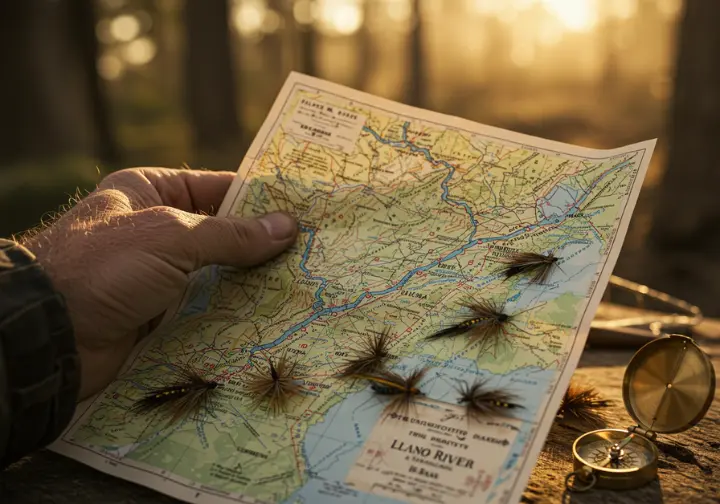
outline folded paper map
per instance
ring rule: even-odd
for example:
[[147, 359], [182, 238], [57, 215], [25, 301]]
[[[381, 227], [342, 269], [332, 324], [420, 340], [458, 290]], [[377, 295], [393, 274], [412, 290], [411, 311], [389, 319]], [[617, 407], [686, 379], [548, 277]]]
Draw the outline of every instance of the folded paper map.
[[[52, 449], [95, 468], [189, 502], [220, 503], [516, 503], [520, 499], [586, 341], [590, 325], [617, 258], [656, 141], [652, 140], [612, 150], [595, 150], [539, 139], [407, 106], [293, 72], [288, 79], [244, 160], [221, 208], [220, 215], [255, 216], [279, 209], [293, 214], [301, 224], [297, 243], [287, 252], [259, 268], [245, 271], [216, 266], [198, 271], [178, 306], [132, 356], [116, 380], [98, 395], [81, 405], [74, 421]], [[387, 410], [387, 401], [367, 381], [338, 379], [337, 370], [368, 337], [384, 330], [390, 335], [390, 368], [401, 375], [426, 366], [417, 400], [404, 415]], [[221, 383], [217, 407], [168, 426], [164, 418], [138, 414], [130, 408], [150, 387], [157, 386], [172, 366], [192, 367]], [[248, 371], [283, 354], [295, 360], [302, 391], [281, 415], [255, 405], [247, 387]], [[467, 316], [466, 302], [490, 300], [514, 316], [492, 349], [462, 336], [427, 339]], [[459, 386], [477, 381], [513, 393], [521, 407], [509, 415], [469, 419], [458, 399]], [[529, 251], [557, 256], [557, 266], [542, 283], [520, 274], [507, 279], [501, 272], [507, 254]]]

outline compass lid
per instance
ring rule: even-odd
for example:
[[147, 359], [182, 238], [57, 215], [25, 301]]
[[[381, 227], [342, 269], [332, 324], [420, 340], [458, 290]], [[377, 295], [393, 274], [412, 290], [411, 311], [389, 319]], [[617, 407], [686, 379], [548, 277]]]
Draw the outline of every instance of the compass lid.
[[704, 417], [714, 398], [715, 384], [715, 370], [709, 358], [695, 343], [691, 338], [679, 335], [668, 335], [647, 343], [634, 355], [625, 372], [623, 387], [623, 397], [626, 409], [631, 416], [643, 429], [659, 433], [681, 432], [693, 426]]

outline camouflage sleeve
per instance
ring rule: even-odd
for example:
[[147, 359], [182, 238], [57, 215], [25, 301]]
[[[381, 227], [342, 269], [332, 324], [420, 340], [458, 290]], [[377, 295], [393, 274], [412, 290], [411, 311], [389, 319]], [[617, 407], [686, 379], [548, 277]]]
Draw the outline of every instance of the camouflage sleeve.
[[54, 290], [50, 280], [30, 252], [14, 242], [0, 239], [0, 470], [28, 453], [52, 443], [68, 425], [74, 413], [79, 390], [80, 370], [72, 326], [62, 297]]

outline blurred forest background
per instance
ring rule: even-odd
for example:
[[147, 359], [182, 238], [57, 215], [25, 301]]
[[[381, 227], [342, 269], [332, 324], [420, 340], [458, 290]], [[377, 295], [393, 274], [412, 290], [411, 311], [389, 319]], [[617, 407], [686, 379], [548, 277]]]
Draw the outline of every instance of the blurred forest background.
[[655, 137], [660, 139], [616, 273], [699, 303], [708, 314], [720, 314], [720, 234], [711, 230], [720, 208], [713, 193], [718, 186], [713, 145], [720, 130], [720, 29], [720, 3], [715, 0], [347, 0], [16, 0], [0, 2], [0, 109], [3, 121], [0, 143], [0, 236], [7, 236], [37, 224], [46, 212], [55, 210], [79, 190], [91, 190], [106, 173], [128, 166], [167, 166], [235, 170], [290, 70], [297, 70], [412, 105], [542, 137], [591, 147], [610, 148]]

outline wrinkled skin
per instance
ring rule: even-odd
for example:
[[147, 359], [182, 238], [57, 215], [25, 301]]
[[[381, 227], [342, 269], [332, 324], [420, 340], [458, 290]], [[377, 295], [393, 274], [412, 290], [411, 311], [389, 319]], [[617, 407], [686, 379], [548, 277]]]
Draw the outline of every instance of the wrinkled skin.
[[74, 328], [82, 366], [81, 399], [98, 392], [114, 378], [136, 343], [183, 292], [188, 282], [188, 275], [202, 266], [213, 264], [247, 267], [258, 265], [279, 254], [292, 244], [297, 236], [297, 223], [285, 213], [274, 213], [255, 219], [220, 218], [213, 215], [220, 205], [234, 177], [234, 173], [153, 168], [135, 168], [116, 172], [106, 177], [96, 189], [50, 226], [18, 241], [33, 253], [48, 274], [54, 286], [65, 298]]

